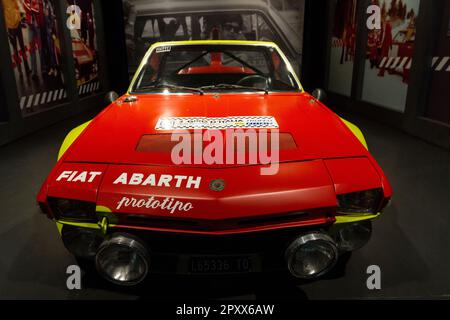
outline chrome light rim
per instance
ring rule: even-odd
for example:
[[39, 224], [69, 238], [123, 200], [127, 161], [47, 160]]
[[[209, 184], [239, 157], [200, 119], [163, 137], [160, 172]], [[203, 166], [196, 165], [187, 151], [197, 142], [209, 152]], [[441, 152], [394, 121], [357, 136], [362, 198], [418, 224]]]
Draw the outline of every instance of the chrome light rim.
[[[318, 278], [324, 275], [334, 268], [337, 262], [339, 257], [339, 253], [337, 245], [333, 239], [326, 234], [319, 232], [313, 232], [306, 234], [302, 235], [293, 240], [287, 248], [285, 252], [285, 258], [289, 272], [295, 277], [299, 279], [304, 279], [306, 280]], [[332, 256], [327, 266], [318, 272], [314, 274], [309, 275], [303, 274], [299, 274], [293, 267], [293, 261], [295, 257], [295, 253], [300, 247], [311, 243], [315, 243], [324, 244], [331, 250]]]
[[[100, 246], [95, 257], [95, 263], [97, 271], [103, 278], [114, 284], [122, 286], [135, 286], [145, 280], [149, 272], [150, 264], [151, 261], [149, 252], [144, 244], [136, 237], [132, 235], [124, 233], [116, 233], [107, 237]], [[137, 270], [137, 276], [124, 280], [120, 279], [122, 272], [119, 272], [121, 268], [126, 270], [127, 268], [126, 263], [115, 267], [107, 264], [110, 263], [119, 262], [114, 260], [113, 254], [117, 254], [124, 249], [126, 254], [133, 255], [129, 260], [134, 262], [141, 263], [142, 270]], [[109, 257], [113, 261], [108, 261], [108, 255]]]

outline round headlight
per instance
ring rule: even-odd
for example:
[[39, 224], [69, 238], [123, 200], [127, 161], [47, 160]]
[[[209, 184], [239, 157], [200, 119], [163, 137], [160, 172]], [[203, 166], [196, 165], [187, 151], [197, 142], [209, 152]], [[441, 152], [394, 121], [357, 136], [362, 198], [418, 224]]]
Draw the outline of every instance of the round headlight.
[[362, 222], [354, 223], [346, 225], [340, 229], [337, 233], [337, 240], [340, 251], [353, 251], [357, 250], [361, 248], [368, 243], [371, 237], [372, 231], [372, 225], [371, 221], [364, 221]]
[[96, 256], [96, 267], [98, 272], [109, 281], [115, 284], [128, 286], [132, 285], [136, 285], [145, 279], [149, 271], [150, 257], [148, 252], [143, 243], [133, 236], [122, 233], [117, 233], [110, 236], [101, 244]]
[[338, 257], [338, 250], [332, 238], [325, 234], [321, 233], [310, 233], [296, 238], [288, 247], [286, 251], [285, 256], [288, 268], [291, 274], [297, 278], [308, 279], [317, 278], [326, 273], [334, 267]]
[[89, 229], [76, 227], [68, 225], [64, 225], [62, 229], [61, 235], [63, 243], [69, 252], [73, 254], [74, 256], [82, 258], [93, 258], [96, 254], [97, 250], [101, 243], [103, 239], [96, 230]]

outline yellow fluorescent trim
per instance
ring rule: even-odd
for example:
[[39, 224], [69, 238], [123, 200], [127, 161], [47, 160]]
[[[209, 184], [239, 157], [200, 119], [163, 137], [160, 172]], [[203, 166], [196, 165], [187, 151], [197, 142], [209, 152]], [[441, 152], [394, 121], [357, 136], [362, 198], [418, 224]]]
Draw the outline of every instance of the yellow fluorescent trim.
[[341, 119], [344, 123], [352, 132], [358, 139], [363, 145], [368, 151], [368, 146], [364, 136], [362, 132], [357, 126], [346, 120], [342, 118]]
[[368, 146], [364, 136], [362, 132], [357, 126], [350, 122], [346, 120], [341, 118], [341, 119], [344, 123], [352, 132], [364, 146], [367, 150], [368, 148]]
[[[84, 228], [101, 230], [102, 228], [102, 226], [97, 223], [88, 223], [76, 222], [59, 220], [55, 222], [58, 224], [56, 225], [61, 224], [61, 227], [62, 229], [62, 225], [67, 225], [79, 227]], [[116, 225], [111, 225], [113, 224], [106, 226], [108, 227], [113, 227]], [[103, 227], [104, 228], [105, 228], [104, 224]]]
[[62, 224], [58, 222], [56, 222], [56, 224], [58, 231], [60, 235], [62, 234], [62, 230], [63, 224]]
[[112, 211], [112, 210], [105, 206], [96, 206], [96, 212], [107, 213], [111, 213]]
[[336, 216], [336, 220], [335, 224], [353, 223], [358, 222], [369, 220], [372, 220], [377, 218], [382, 214], [380, 213], [373, 215], [352, 215], [340, 216]]
[[103, 235], [106, 235], [108, 227], [108, 219], [105, 217], [104, 216], [102, 220], [99, 224], [101, 231]]
[[87, 223], [66, 221], [58, 220], [57, 223], [59, 223], [63, 225], [67, 225], [79, 227], [93, 229], [100, 229], [100, 226], [96, 223]]
[[152, 45], [155, 46], [162, 46], [185, 45], [193, 45], [197, 44], [197, 45], [220, 44], [227, 44], [250, 45], [269, 46], [273, 47], [278, 46], [274, 43], [269, 41], [262, 41], [242, 40], [189, 40], [185, 41], [177, 41], [157, 42]]
[[84, 130], [89, 124], [92, 121], [89, 121], [71, 130], [64, 140], [60, 148], [58, 155], [58, 160], [62, 157], [67, 150], [78, 137]]

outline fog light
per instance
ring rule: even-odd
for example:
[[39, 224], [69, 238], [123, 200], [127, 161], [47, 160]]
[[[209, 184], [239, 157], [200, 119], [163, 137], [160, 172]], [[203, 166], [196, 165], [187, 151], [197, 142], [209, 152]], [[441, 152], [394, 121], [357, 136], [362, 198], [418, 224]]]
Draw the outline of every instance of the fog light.
[[82, 258], [93, 258], [96, 254], [97, 250], [99, 247], [103, 239], [97, 231], [98, 230], [94, 230], [85, 228], [81, 228], [68, 225], [64, 225], [61, 234], [63, 243], [69, 252], [73, 254], [74, 256]]
[[96, 256], [96, 267], [98, 272], [109, 281], [115, 284], [127, 286], [136, 285], [145, 279], [149, 271], [150, 257], [148, 252], [144, 244], [140, 242], [137, 238], [131, 235], [123, 233], [117, 233], [111, 235], [101, 244]]
[[321, 233], [310, 233], [296, 238], [288, 247], [285, 254], [287, 265], [290, 272], [295, 277], [303, 279], [310, 279], [322, 276], [333, 268], [338, 258], [338, 250], [332, 238], [325, 234]]
[[361, 248], [367, 244], [371, 237], [372, 231], [372, 225], [371, 221], [364, 221], [362, 222], [354, 223], [346, 225], [339, 229], [337, 233], [337, 239], [339, 250], [344, 251], [353, 251], [357, 250]]

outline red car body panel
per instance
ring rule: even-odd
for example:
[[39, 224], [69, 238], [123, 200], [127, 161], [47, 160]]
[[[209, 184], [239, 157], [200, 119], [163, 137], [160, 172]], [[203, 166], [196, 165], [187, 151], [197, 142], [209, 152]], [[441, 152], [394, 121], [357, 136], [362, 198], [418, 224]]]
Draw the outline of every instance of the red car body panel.
[[62, 172], [69, 172], [82, 174], [84, 172], [105, 172], [107, 165], [90, 164], [80, 163], [75, 166], [69, 163], [62, 163], [56, 172], [57, 175], [48, 183], [47, 194], [52, 197], [80, 200], [92, 202], [96, 202], [97, 198], [97, 193], [100, 186], [100, 178], [95, 179], [91, 182], [82, 182], [78, 181], [70, 182], [64, 179], [58, 180]]
[[340, 159], [326, 160], [325, 163], [333, 179], [334, 186], [337, 194], [343, 194], [357, 192], [363, 190], [367, 190], [380, 188], [380, 177], [378, 173], [367, 158], [350, 158], [348, 159]]
[[[298, 212], [299, 208], [314, 209], [325, 207], [334, 207], [336, 201], [330, 178], [321, 160], [301, 163], [289, 163], [281, 165], [280, 170], [277, 175], [269, 176], [261, 176], [258, 166], [220, 169], [220, 172], [208, 169], [199, 169], [194, 173], [203, 179], [199, 189], [171, 188], [163, 187], [157, 188], [124, 185], [119, 187], [112, 182], [123, 172], [138, 172], [146, 174], [154, 173], [159, 174], [167, 173], [167, 168], [156, 167], [110, 166], [105, 176], [98, 199], [98, 204], [104, 204], [110, 208], [114, 208], [122, 196], [132, 196], [144, 198], [149, 194], [159, 197], [171, 197], [186, 200], [193, 203], [195, 209], [172, 215], [187, 218], [214, 220], [241, 218], [278, 213]], [[209, 182], [219, 177], [226, 182], [226, 188], [219, 194], [209, 188]], [[127, 212], [166, 216], [168, 214], [162, 211], [148, 212], [141, 209], [130, 208]], [[171, 174], [189, 175], [192, 169], [174, 168], [170, 170]]]
[[[333, 113], [307, 93], [252, 93], [248, 94], [195, 95], [189, 94], [178, 95], [162, 94], [137, 95], [137, 101], [130, 103], [124, 102], [124, 96], [118, 99], [94, 119], [67, 151], [49, 175], [38, 196], [38, 201], [45, 206], [49, 197], [67, 198], [96, 202], [97, 206], [105, 206], [120, 217], [117, 227], [180, 232], [214, 234], [227, 234], [312, 225], [333, 224], [337, 205], [336, 195], [370, 189], [383, 188], [386, 200], [392, 196], [392, 190], [380, 167], [361, 143], [342, 121]], [[170, 154], [164, 146], [156, 150], [139, 151], [138, 145], [143, 136], [158, 135], [164, 141], [163, 135], [154, 128], [160, 117], [224, 117], [229, 116], [271, 116], [275, 118], [282, 133], [289, 133], [295, 141], [296, 148], [280, 149], [278, 174], [271, 176], [261, 176], [259, 165], [173, 165]], [[177, 186], [173, 183], [167, 186], [115, 183], [124, 172], [129, 177], [136, 173], [145, 177], [152, 175], [157, 179], [163, 175], [194, 177], [202, 177], [198, 187]], [[151, 197], [161, 202], [166, 198], [191, 204], [188, 210], [177, 210], [171, 213], [159, 207], [117, 205], [124, 198], [145, 202]], [[259, 224], [237, 225], [233, 221], [266, 217], [288, 216], [300, 212], [308, 212], [308, 216]], [[163, 224], [134, 225], [124, 218], [135, 215], [140, 217], [165, 219]], [[226, 187], [222, 192], [212, 191], [208, 183], [216, 179], [225, 180]], [[204, 225], [204, 229], [177, 225], [177, 221], [195, 221]]]
[[[138, 95], [138, 101], [133, 103], [113, 104], [102, 114], [96, 118], [68, 151], [64, 161], [73, 162], [153, 165], [172, 165], [171, 153], [165, 152], [137, 152], [135, 148], [143, 135], [162, 134], [154, 128], [160, 117], [216, 117], [239, 116], [273, 116], [279, 124], [280, 132], [291, 133], [298, 147], [294, 150], [280, 150], [280, 162], [352, 157], [364, 157], [369, 154], [348, 128], [342, 123], [338, 117], [307, 94], [278, 94], [274, 93], [269, 95], [259, 94], [223, 94], [218, 100], [212, 95]], [[222, 167], [227, 165], [215, 166]]]

